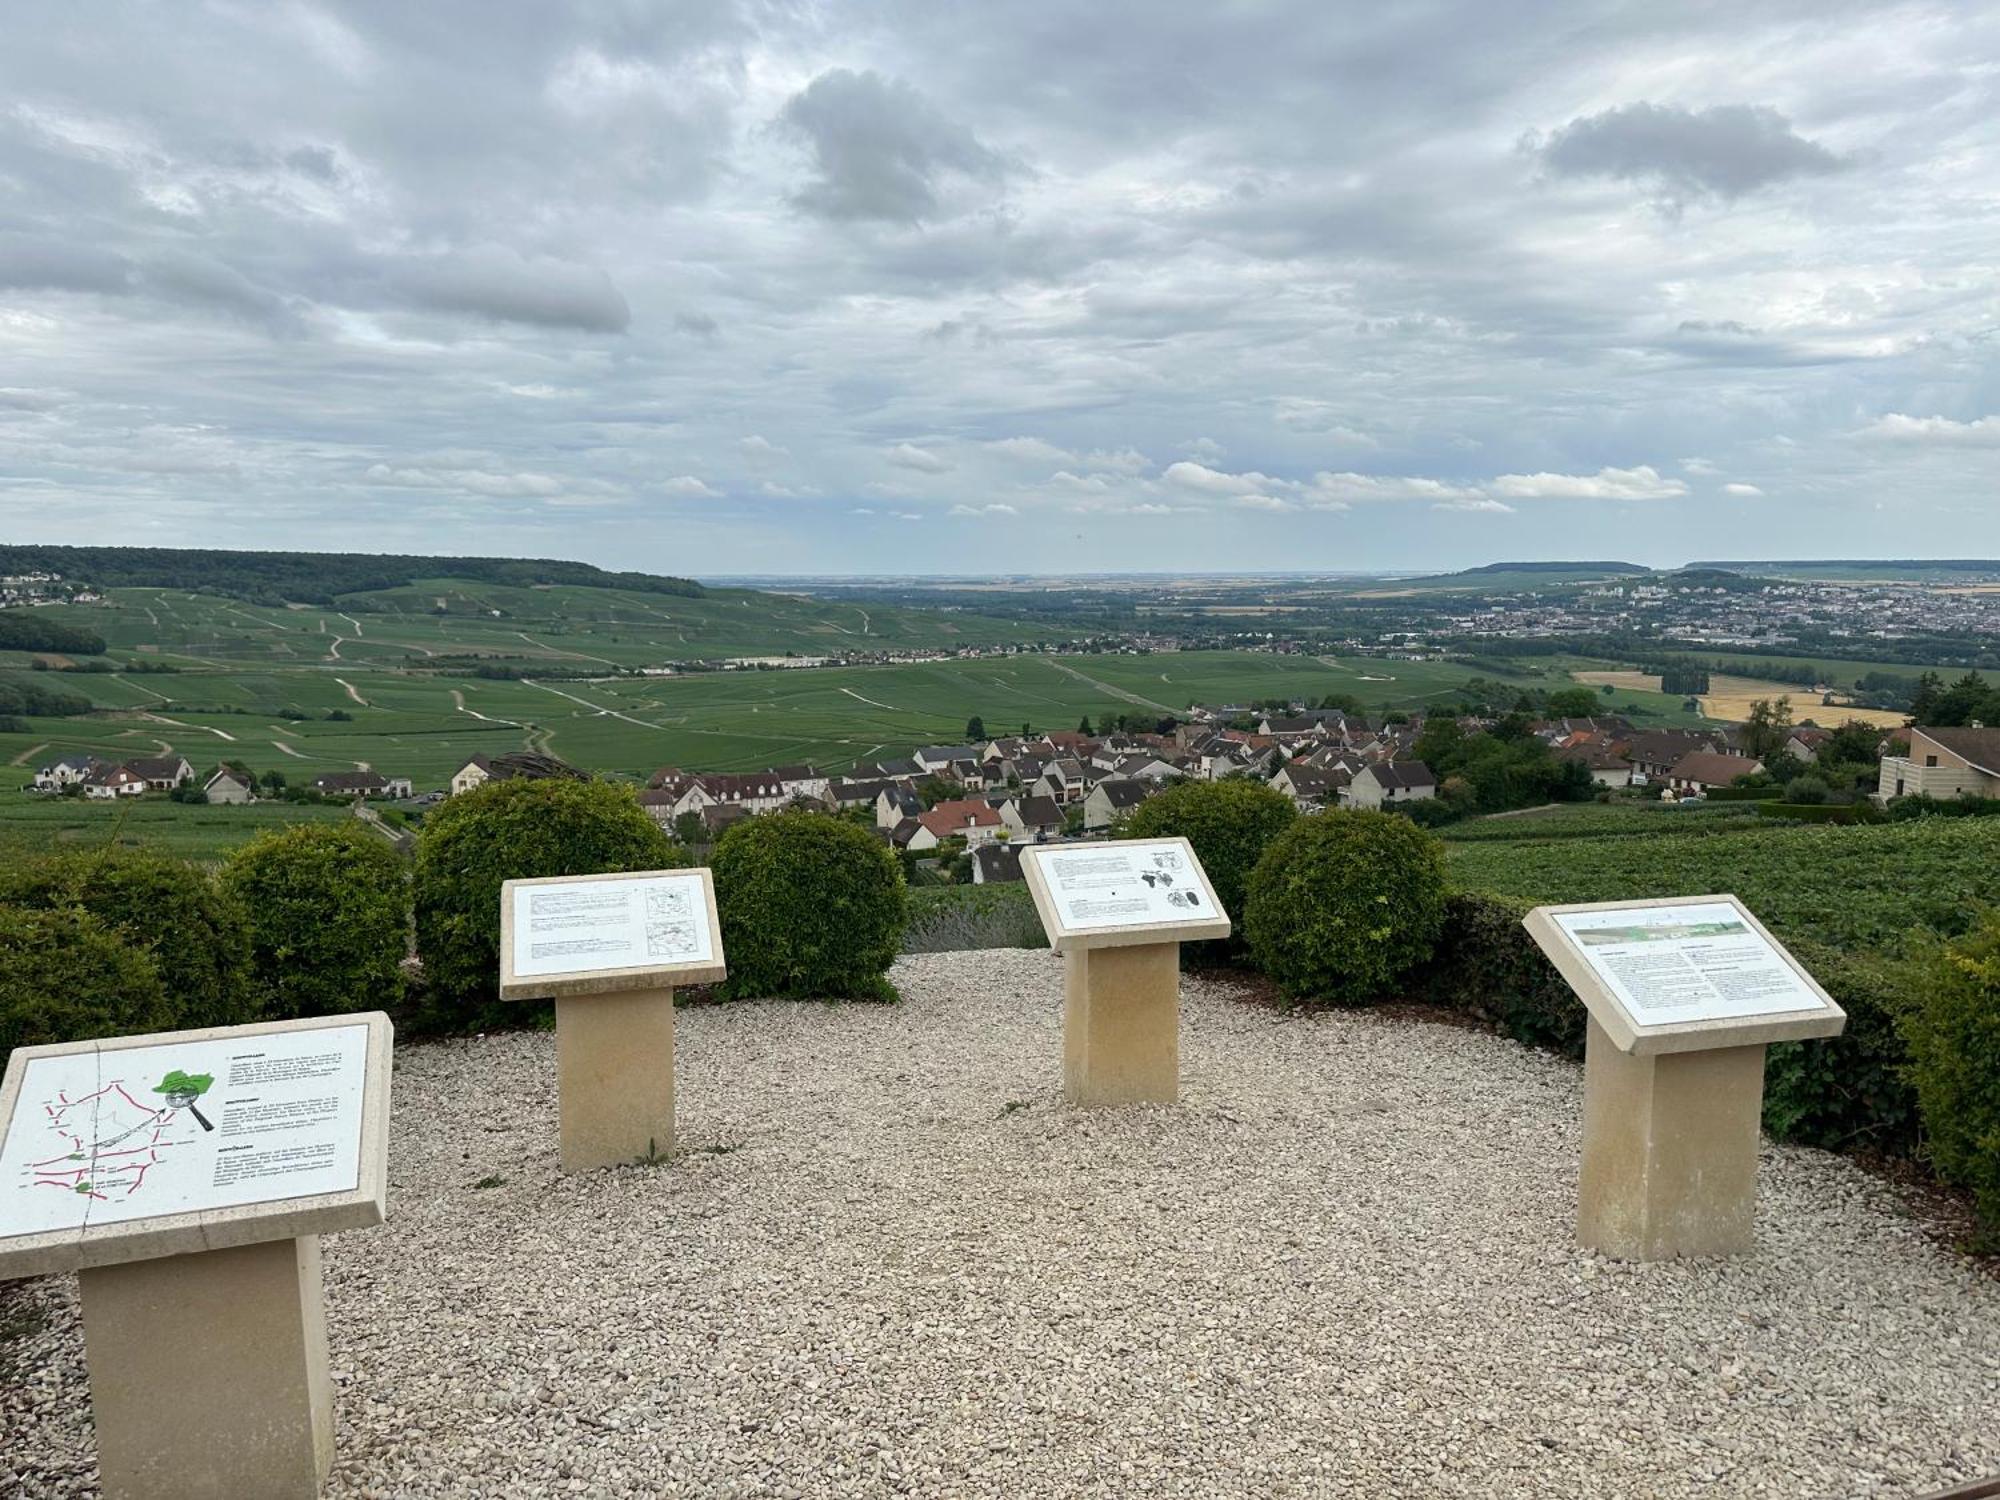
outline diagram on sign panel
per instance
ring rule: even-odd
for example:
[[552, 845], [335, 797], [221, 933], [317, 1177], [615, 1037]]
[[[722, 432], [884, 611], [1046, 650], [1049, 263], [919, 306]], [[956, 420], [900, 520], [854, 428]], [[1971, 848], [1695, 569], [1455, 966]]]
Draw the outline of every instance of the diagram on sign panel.
[[652, 959], [669, 958], [696, 950], [699, 942], [697, 923], [704, 915], [697, 907], [694, 889], [686, 885], [654, 886], [646, 892], [645, 930], [648, 957]]
[[199, 1139], [194, 1127], [205, 1133], [215, 1128], [195, 1105], [213, 1084], [213, 1076], [173, 1070], [149, 1091], [163, 1100], [157, 1105], [135, 1097], [122, 1080], [114, 1080], [94, 1092], [71, 1099], [65, 1091], [41, 1104], [54, 1155], [27, 1163], [27, 1186], [52, 1188], [100, 1201], [126, 1200], [141, 1191], [151, 1170]]

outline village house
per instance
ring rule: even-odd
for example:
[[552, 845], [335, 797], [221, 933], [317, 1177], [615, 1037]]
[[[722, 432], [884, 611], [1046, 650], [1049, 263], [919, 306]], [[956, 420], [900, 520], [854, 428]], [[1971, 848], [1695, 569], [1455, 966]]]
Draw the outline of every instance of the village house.
[[1361, 809], [1374, 809], [1435, 798], [1437, 789], [1436, 778], [1428, 766], [1421, 761], [1399, 760], [1365, 766], [1354, 775], [1346, 791], [1346, 804]]
[[1913, 727], [1907, 731], [1910, 747], [1907, 755], [1883, 757], [1876, 797], [1884, 801], [1905, 795], [1923, 795], [1938, 798], [2000, 798], [2000, 728], [1970, 727]]
[[1008, 843], [988, 843], [972, 849], [970, 854], [971, 882], [977, 884], [1021, 882], [1024, 878], [1021, 870], [1019, 849]]
[[1118, 779], [1108, 779], [1098, 783], [1083, 800], [1083, 824], [1086, 831], [1096, 832], [1108, 829], [1135, 809], [1156, 789], [1144, 782]]
[[372, 770], [357, 770], [324, 773], [313, 778], [311, 789], [324, 796], [336, 798], [402, 798], [411, 795], [411, 783], [408, 777], [388, 777]]
[[193, 778], [193, 768], [185, 758], [177, 755], [155, 757], [136, 757], [125, 762], [123, 767], [144, 781], [144, 790], [172, 791]]
[[1584, 765], [1596, 785], [1610, 788], [1625, 787], [1632, 783], [1633, 764], [1603, 743], [1587, 742], [1558, 749], [1554, 752], [1556, 760]]
[[452, 796], [469, 791], [492, 780], [527, 779], [557, 779], [590, 780], [589, 774], [553, 756], [527, 751], [490, 755], [474, 754], [450, 777], [449, 790]]
[[1666, 778], [1670, 795], [1685, 797], [1705, 797], [1710, 791], [1730, 787], [1738, 778], [1763, 770], [1762, 760], [1707, 750], [1688, 753], [1668, 771]]
[[923, 810], [921, 801], [912, 789], [891, 782], [882, 788], [874, 805], [874, 818], [878, 828], [893, 829], [906, 819], [915, 819]]
[[976, 766], [982, 755], [980, 747], [960, 745], [956, 746], [928, 746], [917, 748], [912, 757], [923, 774], [936, 775], [949, 773], [956, 762], [969, 762]]
[[41, 791], [60, 791], [70, 786], [81, 785], [104, 764], [96, 757], [80, 751], [62, 756], [38, 769], [33, 779], [34, 789]]
[[1624, 755], [1633, 767], [1632, 784], [1643, 785], [1668, 779], [1674, 767], [1685, 757], [1696, 752], [1716, 752], [1720, 748], [1714, 735], [1695, 731], [1679, 730], [1658, 730], [1635, 734], [1625, 742]]
[[221, 767], [216, 770], [202, 787], [204, 800], [211, 805], [247, 805], [255, 800], [254, 789], [249, 781], [227, 767]]
[[962, 838], [969, 849], [996, 840], [1004, 829], [1000, 813], [984, 802], [976, 799], [962, 799], [939, 803], [914, 818], [919, 827], [908, 838], [906, 847], [919, 852], [934, 849], [947, 839], [954, 837]]
[[1304, 811], [1314, 811], [1336, 804], [1342, 791], [1352, 783], [1352, 773], [1341, 767], [1318, 767], [1295, 761], [1280, 769], [1269, 783]]
[[800, 799], [821, 802], [829, 802], [830, 777], [811, 765], [793, 765], [773, 768], [767, 773], [781, 782], [788, 799]]
[[999, 809], [1002, 821], [1015, 838], [1032, 842], [1045, 841], [1061, 833], [1065, 823], [1065, 815], [1061, 806], [1054, 799], [1044, 796], [1025, 795], [1008, 798]]
[[82, 782], [84, 796], [95, 799], [109, 799], [117, 797], [143, 795], [149, 788], [145, 778], [126, 766], [109, 766], [101, 764]]

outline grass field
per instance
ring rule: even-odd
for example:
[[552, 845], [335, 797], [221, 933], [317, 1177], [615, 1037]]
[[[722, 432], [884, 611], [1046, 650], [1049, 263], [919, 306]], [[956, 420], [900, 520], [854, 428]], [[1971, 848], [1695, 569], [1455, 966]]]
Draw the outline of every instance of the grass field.
[[1670, 834], [1710, 834], [1770, 826], [1757, 815], [1754, 804], [1742, 802], [1704, 802], [1692, 805], [1646, 801], [1603, 804], [1592, 802], [1558, 804], [1529, 810], [1470, 819], [1439, 828], [1438, 833], [1448, 843], [1517, 842], [1579, 839], [1646, 838]]
[[215, 860], [262, 831], [295, 823], [340, 821], [352, 817], [345, 807], [267, 803], [238, 807], [175, 804], [162, 796], [108, 801], [42, 797], [10, 792], [0, 803], [0, 858], [16, 858], [71, 849], [152, 846], [195, 860]]

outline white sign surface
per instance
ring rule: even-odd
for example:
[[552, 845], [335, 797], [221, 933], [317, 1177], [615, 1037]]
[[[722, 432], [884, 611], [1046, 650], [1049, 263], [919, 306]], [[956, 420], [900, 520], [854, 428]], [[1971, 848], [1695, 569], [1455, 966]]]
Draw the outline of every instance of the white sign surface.
[[516, 886], [512, 892], [512, 972], [516, 979], [707, 962], [713, 959], [705, 890], [699, 874], [679, 873], [638, 875], [629, 880], [598, 880]]
[[1184, 848], [1176, 842], [1133, 841], [1033, 851], [1064, 929], [1071, 931], [1217, 919], [1223, 916], [1205, 890], [1205, 883]]
[[357, 1024], [36, 1058], [29, 1061], [0, 1152], [0, 1238], [358, 1190], [369, 1027]]
[[1554, 921], [1638, 1027], [1822, 1011], [1828, 1007], [1783, 955], [1728, 902], [1555, 914]]

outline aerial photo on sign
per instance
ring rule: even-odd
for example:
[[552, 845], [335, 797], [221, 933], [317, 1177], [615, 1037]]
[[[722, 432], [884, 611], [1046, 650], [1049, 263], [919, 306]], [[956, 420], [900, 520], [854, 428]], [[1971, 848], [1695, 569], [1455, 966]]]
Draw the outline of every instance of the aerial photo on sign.
[[511, 889], [512, 970], [516, 977], [528, 978], [709, 962], [713, 957], [707, 896], [701, 876], [693, 872], [636, 875], [628, 879], [520, 883]]
[[1719, 902], [1557, 913], [1553, 920], [1637, 1026], [1646, 1027], [1825, 1010], [1825, 1003], [1783, 953], [1730, 902]]
[[1053, 904], [1064, 928], [1071, 931], [1215, 919], [1221, 915], [1188, 851], [1178, 841], [1139, 841], [1030, 851], [1044, 874]]
[[37, 1057], [28, 1061], [0, 1150], [0, 1239], [353, 1190], [359, 1186], [363, 1099], [369, 1027], [352, 1025]]

